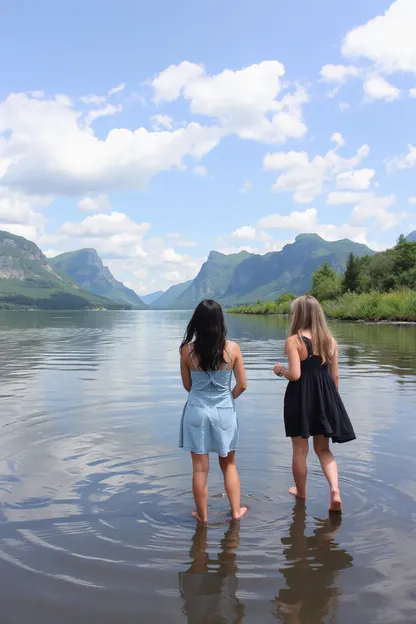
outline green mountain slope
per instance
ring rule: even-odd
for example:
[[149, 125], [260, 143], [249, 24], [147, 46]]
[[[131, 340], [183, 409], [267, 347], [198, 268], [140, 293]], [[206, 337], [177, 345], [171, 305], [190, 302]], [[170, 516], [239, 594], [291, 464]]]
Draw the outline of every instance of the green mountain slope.
[[61, 254], [48, 260], [52, 267], [71, 278], [78, 286], [95, 294], [121, 304], [130, 306], [135, 309], [143, 309], [147, 307], [137, 294], [115, 278], [107, 267], [103, 263], [95, 249], [87, 248]]
[[122, 309], [130, 306], [118, 304], [97, 296], [82, 289], [65, 276], [60, 274], [50, 266], [45, 256], [34, 243], [22, 237], [11, 234], [5, 231], [0, 231], [0, 309], [28, 308], [39, 309], [89, 309], [93, 308]]
[[186, 290], [191, 284], [193, 280], [187, 280], [189, 281], [172, 286], [167, 290], [156, 300], [150, 305], [151, 309], [169, 309], [173, 308], [176, 301]]
[[173, 307], [182, 309], [194, 307], [200, 301], [205, 298], [212, 298], [221, 299], [229, 288], [236, 267], [253, 255], [245, 251], [236, 254], [226, 255], [212, 250], [207, 260], [202, 266], [198, 274], [189, 286], [175, 302]]
[[372, 255], [374, 252], [364, 245], [346, 239], [332, 242], [326, 241], [316, 234], [302, 234], [297, 237], [294, 243], [286, 245], [280, 252], [273, 252], [263, 255], [254, 255], [247, 259], [236, 267], [229, 286], [222, 299], [224, 304], [240, 302], [251, 303], [259, 299], [272, 300], [283, 292], [292, 292], [296, 294], [302, 294], [310, 288], [312, 274], [325, 260], [336, 270], [340, 272], [344, 270], [347, 259], [350, 252], [359, 257], [367, 254]]

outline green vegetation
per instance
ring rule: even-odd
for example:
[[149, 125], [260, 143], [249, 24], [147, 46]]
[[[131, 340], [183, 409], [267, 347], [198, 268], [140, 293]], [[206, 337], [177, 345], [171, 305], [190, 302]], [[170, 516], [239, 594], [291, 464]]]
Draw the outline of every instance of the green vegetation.
[[338, 300], [332, 301], [324, 301], [323, 306], [328, 317], [336, 319], [353, 320], [384, 321], [399, 321], [412, 322], [416, 321], [416, 291], [408, 290], [402, 290], [393, 292], [383, 293], [374, 291], [369, 293], [347, 293], [341, 296]]
[[129, 306], [118, 304], [88, 292], [80, 288], [67, 277], [53, 270], [38, 247], [32, 242], [4, 231], [0, 231], [0, 309], [54, 309], [124, 309]]
[[[400, 236], [395, 247], [372, 256], [368, 255], [359, 258], [350, 253], [348, 257], [344, 274], [342, 275], [325, 262], [313, 273], [310, 293], [320, 300], [329, 318], [340, 319], [378, 321], [416, 321], [416, 242], [412, 242], [407, 238]], [[259, 302], [253, 306], [241, 306], [230, 311], [242, 314], [288, 314], [289, 303], [280, 297], [274, 302]]]
[[282, 294], [273, 302], [259, 300], [255, 305], [244, 305], [229, 309], [228, 312], [233, 313], [253, 315], [268, 315], [272, 314], [277, 315], [286, 315], [290, 314], [290, 309], [291, 303], [297, 296], [290, 293]]

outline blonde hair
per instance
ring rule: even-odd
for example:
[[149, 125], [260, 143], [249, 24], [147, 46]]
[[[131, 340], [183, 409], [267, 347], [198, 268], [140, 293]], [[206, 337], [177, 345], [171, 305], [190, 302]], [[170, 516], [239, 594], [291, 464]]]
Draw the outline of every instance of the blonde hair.
[[291, 336], [297, 335], [302, 344], [302, 331], [309, 330], [311, 334], [313, 351], [314, 355], [320, 355], [323, 363], [330, 362], [334, 349], [334, 339], [329, 329], [325, 314], [319, 302], [313, 296], [305, 295], [294, 300], [291, 305], [292, 317], [290, 332]]

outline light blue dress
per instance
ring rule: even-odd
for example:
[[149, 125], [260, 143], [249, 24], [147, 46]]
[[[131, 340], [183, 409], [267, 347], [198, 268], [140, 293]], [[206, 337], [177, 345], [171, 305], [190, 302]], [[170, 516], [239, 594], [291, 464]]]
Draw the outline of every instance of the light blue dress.
[[225, 457], [237, 448], [239, 433], [238, 422], [231, 389], [233, 370], [229, 368], [232, 355], [232, 343], [229, 342], [229, 358], [226, 366], [218, 370], [208, 372], [197, 370], [190, 344], [189, 351], [194, 370], [191, 370], [192, 385], [190, 393], [182, 415], [179, 446], [184, 449], [199, 454], [214, 452], [220, 456]]

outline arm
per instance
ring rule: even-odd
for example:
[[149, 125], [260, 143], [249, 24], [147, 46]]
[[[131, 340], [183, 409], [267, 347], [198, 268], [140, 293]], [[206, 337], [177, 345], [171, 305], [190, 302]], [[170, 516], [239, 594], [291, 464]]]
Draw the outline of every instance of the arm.
[[289, 381], [296, 381], [300, 379], [301, 373], [301, 369], [300, 358], [297, 341], [295, 336], [292, 336], [287, 339], [286, 344], [285, 351], [288, 357], [288, 361], [289, 365], [287, 370], [282, 364], [278, 363], [274, 366], [274, 371], [277, 376], [281, 376], [285, 377]]
[[181, 350], [180, 357], [180, 368], [183, 386], [187, 392], [190, 392], [192, 385], [190, 370], [188, 364], [188, 355], [186, 347]]
[[232, 395], [234, 399], [238, 398], [247, 388], [246, 374], [242, 355], [241, 350], [238, 344], [234, 343], [234, 347], [235, 359], [233, 368], [236, 381], [236, 385], [234, 387], [232, 391]]
[[338, 346], [336, 342], [334, 340], [334, 350], [331, 356], [331, 361], [329, 365], [329, 369], [330, 373], [334, 380], [337, 390], [339, 387], [339, 378], [338, 355]]

